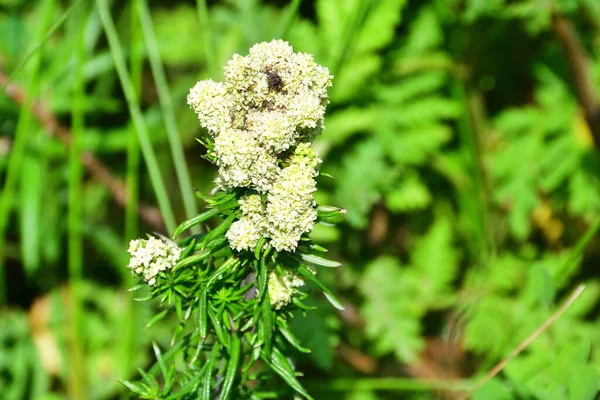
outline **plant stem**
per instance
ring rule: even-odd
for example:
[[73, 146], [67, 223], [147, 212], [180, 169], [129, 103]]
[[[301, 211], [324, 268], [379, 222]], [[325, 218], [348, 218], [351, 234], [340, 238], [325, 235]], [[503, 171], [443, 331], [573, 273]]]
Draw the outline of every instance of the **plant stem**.
[[557, 311], [553, 314], [541, 325], [534, 331], [522, 342], [505, 358], [501, 361], [473, 386], [469, 388], [467, 392], [460, 400], [468, 400], [474, 392], [480, 388], [505, 368], [508, 363], [521, 353], [525, 349], [542, 333], [556, 321], [571, 305], [579, 296], [585, 288], [585, 285], [580, 284], [572, 293]]
[[287, 10], [286, 10], [279, 28], [277, 37], [285, 40], [294, 21], [298, 13], [299, 8], [301, 4], [302, 0], [292, 0], [291, 4], [289, 5]]
[[[18, 105], [23, 108], [27, 108], [42, 126], [47, 134], [54, 136], [63, 142], [67, 147], [71, 147], [71, 131], [59, 123], [56, 117], [41, 102], [29, 99], [30, 95], [27, 91], [12, 82], [7, 87], [5, 93], [9, 99]], [[91, 153], [84, 150], [81, 154], [81, 162], [86, 169], [107, 188], [117, 204], [123, 208], [126, 204], [126, 189], [125, 185], [121, 180], [114, 176], [110, 169]], [[137, 213], [141, 219], [155, 230], [160, 231], [164, 229], [163, 221], [158, 208], [147, 204], [139, 204], [137, 208]], [[7, 77], [0, 72], [0, 84], [7, 81]]]
[[6, 80], [2, 83], [0, 87], [0, 91], [3, 91], [12, 80], [15, 75], [26, 65], [28, 61], [40, 51], [43, 46], [53, 35], [57, 29], [61, 27], [75, 7], [81, 0], [74, 0], [72, 5], [68, 8], [48, 31], [44, 36], [39, 38], [36, 45], [32, 48], [17, 66], [13, 70]]
[[593, 136], [596, 149], [600, 150], [600, 105], [597, 94], [595, 90], [596, 86], [592, 74], [590, 61], [573, 24], [568, 18], [555, 12], [552, 21], [552, 27], [555, 34], [561, 44], [573, 78], [573, 82], [577, 91], [579, 102], [584, 111], [586, 121]]
[[462, 391], [472, 387], [472, 382], [465, 380], [421, 380], [410, 378], [395, 377], [391, 378], [368, 378], [356, 379], [348, 378], [334, 379], [326, 382], [310, 381], [305, 384], [307, 390], [314, 392], [339, 391], [345, 391], [352, 392], [364, 390], [391, 391], [420, 391], [443, 390], [449, 390]]
[[69, 156], [69, 180], [68, 213], [67, 217], [68, 227], [68, 254], [69, 294], [70, 315], [69, 322], [70, 333], [69, 370], [70, 374], [69, 385], [70, 397], [74, 399], [86, 399], [86, 383], [81, 330], [81, 316], [80, 287], [83, 275], [83, 249], [81, 223], [82, 217], [82, 173], [80, 143], [85, 127], [85, 84], [83, 74], [83, 66], [86, 61], [86, 55], [84, 37], [86, 15], [84, 7], [80, 7], [74, 20], [74, 27], [76, 40], [75, 53], [74, 81], [72, 111], [72, 138]]
[[[32, 116], [29, 108], [33, 100], [30, 96], [22, 99], [25, 106], [21, 108], [12, 148], [6, 171], [6, 176], [3, 188], [0, 194], [0, 304], [4, 304], [7, 299], [5, 266], [6, 232], [21, 171], [27, 140], [32, 130]], [[30, 73], [28, 77], [28, 94], [34, 93], [39, 90], [39, 74], [41, 63], [41, 51], [44, 40], [44, 32], [50, 21], [55, 0], [46, 0], [42, 7], [42, 18], [35, 39], [38, 45], [34, 47], [34, 51], [30, 52], [26, 58], [33, 60], [30, 64]], [[3, 78], [0, 82], [3, 88], [7, 86], [8, 78]]]
[[116, 68], [137, 133], [141, 149], [150, 177], [151, 182], [168, 232], [172, 233], [176, 227], [174, 214], [160, 170], [158, 163], [139, 104], [130, 76], [127, 70], [124, 53], [106, 0], [96, 0], [97, 5], [102, 23], [107, 37]]
[[196, 0], [197, 10], [200, 22], [202, 32], [202, 36], [204, 40], [205, 56], [209, 74], [214, 78], [219, 78], [220, 74], [218, 67], [218, 60], [215, 53], [212, 33], [206, 0]]
[[[482, 140], [486, 129], [485, 124], [485, 115], [481, 94], [474, 89], [467, 87], [468, 83], [457, 78], [454, 82], [452, 90], [455, 97], [461, 99], [465, 110], [464, 117], [458, 121], [458, 131], [463, 147], [464, 155], [467, 161], [470, 172], [471, 171], [477, 197], [477, 205], [472, 208], [465, 204], [465, 208], [473, 213], [473, 219], [478, 220], [478, 229], [474, 236], [475, 243], [482, 242], [473, 247], [480, 249], [480, 263], [485, 264], [496, 252], [496, 243], [491, 210], [490, 190], [488, 186], [483, 160]], [[470, 194], [463, 199], [466, 204], [472, 200]]]
[[355, 11], [351, 18], [348, 19], [344, 27], [344, 37], [340, 51], [333, 63], [333, 76], [337, 76], [341, 74], [342, 66], [352, 57], [353, 47], [356, 41], [354, 39], [360, 32], [361, 27], [372, 3], [371, 0], [360, 0], [358, 5], [355, 6], [354, 11]]
[[[128, 242], [138, 236], [138, 221], [136, 215], [136, 211], [139, 201], [139, 182], [140, 150], [136, 131], [134, 126], [130, 124], [128, 134], [127, 161], [126, 190], [125, 221], [125, 247]], [[126, 298], [126, 303], [124, 312], [125, 318], [120, 353], [124, 355], [120, 368], [122, 372], [118, 375], [127, 379], [132, 370], [135, 348], [135, 308], [142, 306], [133, 301], [133, 294], [126, 290], [133, 284], [129, 269], [122, 267], [122, 281], [124, 294]], [[130, 7], [131, 20], [130, 61], [131, 74], [135, 92], [139, 96], [141, 92], [143, 61], [143, 53], [140, 45], [142, 37], [139, 21], [134, 9], [141, 0], [134, 0]], [[122, 400], [128, 398], [128, 394], [124, 392], [121, 396]]]
[[[161, 108], [164, 120], [180, 190], [182, 194], [184, 206], [186, 213], [186, 219], [198, 214], [198, 210], [194, 193], [180, 137], [180, 133], [173, 108], [173, 102], [171, 97], [162, 63], [149, 9], [146, 1], [136, 1], [136, 8], [143, 31], [153, 76], [157, 87]], [[199, 233], [199, 226], [192, 230], [193, 233]]]

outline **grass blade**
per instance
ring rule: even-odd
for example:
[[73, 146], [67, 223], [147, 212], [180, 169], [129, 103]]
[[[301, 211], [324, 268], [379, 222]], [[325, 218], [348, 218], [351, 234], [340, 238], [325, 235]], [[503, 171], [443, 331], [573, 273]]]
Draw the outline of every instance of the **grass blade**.
[[[184, 206], [187, 218], [198, 214], [198, 210], [188, 169], [180, 137], [180, 133], [173, 108], [173, 103], [168, 86], [164, 69], [162, 63], [155, 33], [148, 5], [145, 1], [136, 1], [136, 7], [144, 34], [144, 38], [150, 62], [153, 77], [157, 87], [160, 104], [164, 120], [180, 190], [182, 194]], [[199, 234], [199, 229], [195, 228], [191, 232]]]
[[[49, 21], [54, 4], [52, 0], [48, 0], [44, 3], [42, 13], [43, 17], [36, 38], [39, 43], [36, 47], [36, 51], [31, 53], [29, 57], [32, 61], [30, 73], [28, 79], [27, 92], [29, 96], [25, 101], [19, 113], [19, 118], [11, 152], [6, 171], [6, 176], [2, 190], [0, 193], [0, 305], [6, 302], [6, 292], [4, 264], [5, 254], [6, 235], [6, 230], [15, 197], [17, 183], [22, 172], [22, 167], [25, 151], [26, 144], [30, 133], [32, 122], [32, 116], [29, 110], [32, 99], [37, 91], [39, 84], [39, 74], [41, 63], [41, 57], [40, 50], [44, 41], [43, 34]], [[1, 87], [4, 88], [8, 82], [10, 78], [8, 78]]]
[[31, 59], [36, 55], [47, 41], [51, 38], [58, 28], [60, 28], [67, 19], [75, 7], [81, 0], [74, 0], [73, 4], [67, 9], [43, 37], [38, 41], [37, 45], [32, 48], [23, 59], [13, 70], [6, 80], [0, 88], [0, 91], [4, 91], [7, 85], [11, 82], [13, 78], [27, 63]]
[[220, 71], [217, 64], [218, 60], [215, 55], [216, 55], [214, 48], [213, 38], [211, 29], [206, 0], [196, 0], [197, 10], [200, 22], [205, 51], [205, 59], [208, 66], [209, 75], [216, 79], [220, 77]]
[[172, 233], [175, 228], [175, 217], [161, 173], [147, 128], [142, 115], [137, 97], [135, 93], [135, 89], [126, 66], [124, 52], [108, 7], [107, 0], [96, 0], [96, 2], [102, 23], [108, 40], [110, 49], [114, 59], [117, 73], [121, 82], [132, 119], [137, 132], [141, 148], [150, 177], [151, 182], [163, 217], [168, 231]]
[[83, 278], [83, 245], [81, 224], [83, 212], [82, 195], [83, 197], [82, 186], [81, 141], [85, 128], [84, 124], [85, 112], [85, 82], [83, 74], [83, 66], [86, 61], [86, 56], [84, 36], [86, 17], [86, 11], [85, 7], [79, 7], [73, 22], [73, 30], [76, 38], [74, 51], [75, 59], [72, 113], [71, 146], [69, 152], [69, 186], [67, 225], [68, 223], [68, 260], [70, 312], [71, 316], [69, 325], [70, 333], [69, 371], [70, 375], [69, 385], [70, 394], [73, 399], [84, 399], [87, 395], [85, 371], [82, 341], [82, 322], [81, 317], [82, 311], [80, 295], [80, 285]]
[[[140, 148], [135, 127], [129, 124], [127, 150], [126, 185], [125, 226], [124, 234], [127, 247], [128, 241], [138, 237], [138, 227], [137, 210], [139, 202], [139, 180]], [[132, 301], [134, 297], [133, 293], [127, 293], [128, 300], [124, 311], [125, 319], [123, 326], [123, 336], [120, 344], [123, 357], [120, 367], [120, 376], [129, 377], [133, 370], [133, 361], [135, 357], [136, 346], [135, 315], [144, 305], [138, 302]], [[144, 57], [141, 47], [136, 45], [141, 41], [142, 34], [137, 16], [132, 11], [131, 16], [131, 47], [130, 59], [131, 77], [136, 95], [141, 93], [141, 83]], [[130, 272], [127, 268], [121, 268], [124, 289], [130, 286], [133, 282]], [[140, 0], [134, 0], [131, 5], [132, 9]], [[122, 394], [121, 398], [126, 399], [127, 394]]]
[[294, 21], [298, 14], [298, 11], [301, 4], [301, 0], [292, 0], [291, 4], [288, 7], [285, 12], [280, 25], [278, 31], [276, 38], [284, 39], [285, 40]]

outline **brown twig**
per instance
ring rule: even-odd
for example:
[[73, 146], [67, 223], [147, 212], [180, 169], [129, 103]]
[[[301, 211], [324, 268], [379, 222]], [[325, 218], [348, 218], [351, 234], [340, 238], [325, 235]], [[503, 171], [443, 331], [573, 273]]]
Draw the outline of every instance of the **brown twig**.
[[542, 333], [556, 321], [571, 305], [579, 296], [585, 288], [585, 284], [580, 284], [555, 313], [551, 315], [548, 319], [533, 332], [522, 342], [505, 358], [498, 363], [465, 394], [460, 400], [467, 400], [471, 395], [505, 368], [507, 364], [517, 356], [526, 348]]
[[[107, 187], [118, 205], [124, 208], [127, 202], [126, 195], [126, 187], [123, 181], [113, 176], [109, 168], [88, 151], [84, 151], [81, 155], [81, 161], [88, 171]], [[31, 104], [31, 112], [48, 133], [54, 136], [60, 140], [67, 146], [71, 146], [71, 133], [69, 129], [59, 123], [53, 114], [38, 101], [33, 101]], [[158, 208], [148, 205], [140, 204], [137, 211], [139, 216], [143, 220], [153, 229], [159, 231], [164, 231], [164, 226], [161, 214]], [[9, 83], [5, 89], [5, 93], [8, 98], [20, 106], [25, 107], [28, 103], [26, 102], [27, 94], [24, 89], [13, 83]], [[0, 87], [7, 83], [8, 79], [6, 75], [0, 72]]]
[[342, 341], [336, 349], [338, 356], [345, 360], [349, 365], [360, 372], [364, 374], [371, 375], [376, 371], [377, 367], [377, 361], [372, 357], [352, 347], [348, 344]]
[[597, 94], [595, 90], [595, 86], [590, 73], [590, 62], [573, 24], [568, 18], [555, 12], [552, 21], [552, 28], [563, 49], [567, 61], [573, 77], [573, 82], [577, 91], [579, 102], [584, 111], [586, 121], [593, 136], [596, 148], [600, 151], [600, 107]]

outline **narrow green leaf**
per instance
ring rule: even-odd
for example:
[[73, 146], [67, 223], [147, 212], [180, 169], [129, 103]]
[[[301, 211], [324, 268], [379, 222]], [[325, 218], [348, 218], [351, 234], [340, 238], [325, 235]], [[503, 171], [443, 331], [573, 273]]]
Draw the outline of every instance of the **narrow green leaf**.
[[292, 0], [285, 11], [278, 30], [278, 34], [274, 37], [285, 39], [286, 38], [291, 27], [298, 14], [298, 11], [301, 4], [301, 0]]
[[168, 86], [164, 69], [162, 63], [150, 12], [146, 1], [139, 1], [137, 4], [137, 9], [144, 34], [144, 38], [148, 52], [149, 59], [152, 72], [159, 96], [159, 100], [164, 120], [176, 174], [180, 190], [182, 194], [185, 211], [188, 216], [197, 214], [198, 210], [194, 197], [191, 181], [180, 137], [180, 133], [173, 107], [173, 103]]
[[208, 313], [211, 320], [212, 325], [218, 340], [225, 347], [229, 348], [229, 337], [225, 335], [225, 333], [221, 323], [212, 309], [209, 306]]
[[262, 313], [263, 337], [261, 338], [263, 342], [263, 352], [268, 356], [270, 356], [272, 349], [272, 341], [274, 326], [274, 313], [271, 306], [269, 296], [265, 295], [261, 302]]
[[230, 216], [217, 227], [213, 230], [209, 232], [205, 238], [204, 237], [203, 244], [204, 246], [214, 239], [224, 234], [232, 223], [236, 217], [235, 213], [230, 215]]
[[302, 346], [300, 343], [299, 339], [295, 337], [291, 331], [287, 328], [282, 326], [279, 326], [278, 328], [287, 341], [294, 347], [298, 350], [303, 353], [311, 353], [311, 350]]
[[274, 348], [270, 357], [267, 357], [264, 353], [260, 356], [266, 364], [275, 372], [292, 388], [309, 400], [314, 400], [306, 391], [297, 379], [293, 370], [286, 358], [277, 348]]
[[124, 380], [118, 379], [117, 381], [121, 384], [125, 386], [130, 390], [136, 394], [142, 396], [149, 396], [150, 394], [146, 391], [144, 391], [140, 385]]
[[149, 322], [145, 325], [147, 329], [154, 325], [157, 322], [161, 320], [166, 316], [168, 312], [172, 310], [173, 307], [168, 307], [170, 308], [165, 309], [151, 318]]
[[212, 252], [207, 250], [199, 254], [198, 254], [181, 259], [180, 261], [173, 266], [172, 271], [173, 272], [179, 269], [194, 265], [195, 264], [200, 262], [208, 258], [212, 255]]
[[206, 61], [208, 64], [208, 69], [212, 77], [216, 79], [218, 78], [220, 73], [217, 62], [218, 62], [214, 48], [215, 44], [214, 45], [210, 20], [209, 18], [207, 4], [206, 0], [197, 0], [197, 10], [200, 22], [201, 35], [204, 41], [205, 54], [204, 54]]
[[181, 255], [181, 258], [185, 258], [191, 254], [195, 250], [196, 238], [194, 238], [190, 243], [183, 251]]
[[208, 299], [207, 301], [209, 287], [207, 285], [202, 291], [200, 297], [200, 304], [198, 310], [198, 327], [200, 334], [200, 340], [202, 344], [206, 339], [208, 331]]
[[297, 271], [304, 277], [310, 281], [316, 284], [321, 289], [328, 300], [333, 306], [339, 310], [343, 310], [345, 309], [343, 305], [327, 287], [318, 279], [315, 276], [308, 268], [304, 266], [300, 266]]
[[312, 254], [301, 253], [300, 256], [302, 259], [308, 263], [319, 266], [330, 267], [337, 267], [341, 266], [341, 263], [336, 261], [329, 260], [319, 256]]
[[265, 297], [267, 291], [268, 275], [268, 268], [266, 263], [266, 259], [263, 257], [256, 263], [258, 270], [256, 274], [257, 282], [258, 297], [257, 301], [262, 301]]
[[219, 397], [220, 400], [226, 400], [230, 398], [232, 390], [238, 370], [239, 361], [240, 361], [242, 345], [241, 340], [239, 333], [234, 331], [231, 336], [229, 352], [229, 359], [225, 376], [220, 396]]
[[160, 210], [165, 222], [168, 232], [174, 232], [175, 228], [175, 217], [154, 150], [146, 124], [142, 115], [134, 87], [127, 69], [124, 53], [117, 31], [111, 16], [109, 6], [107, 0], [96, 0], [96, 2], [104, 30], [106, 34], [110, 48], [126, 99], [130, 113], [137, 131], [140, 144], [149, 174], [151, 183], [158, 201]]
[[260, 254], [265, 244], [267, 239], [263, 236], [261, 236], [261, 237], [255, 248], [254, 253], [255, 258], [257, 261], [260, 257]]
[[184, 232], [192, 227], [197, 225], [207, 220], [213, 216], [217, 214], [218, 210], [216, 208], [212, 208], [199, 214], [187, 220], [178, 226], [175, 230], [173, 235], [173, 239], [175, 239], [181, 235]]
[[168, 371], [164, 361], [162, 357], [162, 354], [156, 342], [153, 341], [152, 344], [153, 350], [160, 368], [162, 374], [165, 379], [166, 379], [168, 375]]
[[213, 347], [206, 371], [204, 375], [203, 382], [201, 397], [201, 400], [210, 400], [211, 396], [211, 386], [213, 369], [219, 352], [219, 347], [218, 343], [214, 343]]
[[75, 0], [71, 5], [61, 16], [41, 39], [27, 54], [23, 59], [12, 71], [8, 78], [0, 88], [0, 92], [3, 92], [7, 85], [11, 82], [13, 78], [25, 65], [28, 61], [38, 53], [46, 42], [51, 38], [58, 28], [60, 28], [67, 19], [75, 7], [81, 0]]

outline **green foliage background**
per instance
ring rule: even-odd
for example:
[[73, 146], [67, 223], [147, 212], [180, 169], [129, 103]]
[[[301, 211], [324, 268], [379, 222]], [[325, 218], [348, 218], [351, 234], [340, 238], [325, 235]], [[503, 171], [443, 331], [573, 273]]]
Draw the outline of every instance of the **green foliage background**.
[[[0, 396], [4, 399], [114, 399], [128, 396], [116, 378], [137, 378], [136, 368], [153, 362], [151, 339], [167, 350], [176, 321], [167, 320], [145, 329], [158, 305], [132, 302], [125, 249], [128, 241], [158, 228], [137, 215], [138, 202], [161, 208], [164, 234], [203, 207], [192, 191], [209, 192], [216, 169], [200, 157], [204, 148], [193, 139], [204, 135], [184, 100], [188, 90], [198, 79], [221, 79], [221, 66], [236, 52], [244, 54], [252, 44], [280, 37], [289, 41], [297, 51], [310, 52], [335, 75], [325, 130], [316, 143], [324, 171], [337, 179], [321, 183], [318, 202], [347, 208], [347, 222], [335, 227], [318, 225], [310, 236], [331, 250], [330, 258], [343, 261], [344, 267], [325, 271], [322, 277], [347, 306], [338, 313], [316, 291], [311, 299], [318, 311], [294, 318], [293, 331], [313, 353], [292, 355], [304, 385], [318, 399], [455, 399], [542, 324], [580, 281], [588, 284], [584, 292], [559, 320], [472, 396], [476, 399], [595, 399], [600, 383], [600, 321], [598, 317], [600, 244], [596, 234], [600, 219], [600, 104], [584, 100], [577, 82], [582, 77], [566, 47], [578, 40], [589, 94], [600, 94], [600, 3], [594, 0], [363, 0], [269, 1], [247, 0], [205, 1], [0, 0], [0, 73], [12, 81], [0, 91], [0, 368]], [[112, 177], [126, 182], [127, 201], [119, 203], [102, 179], [80, 160], [90, 153], [107, 166]], [[70, 131], [71, 147], [66, 145], [30, 105], [38, 101]], [[562, 22], [572, 27], [569, 43], [558, 25]], [[27, 97], [16, 102], [15, 84]]]

